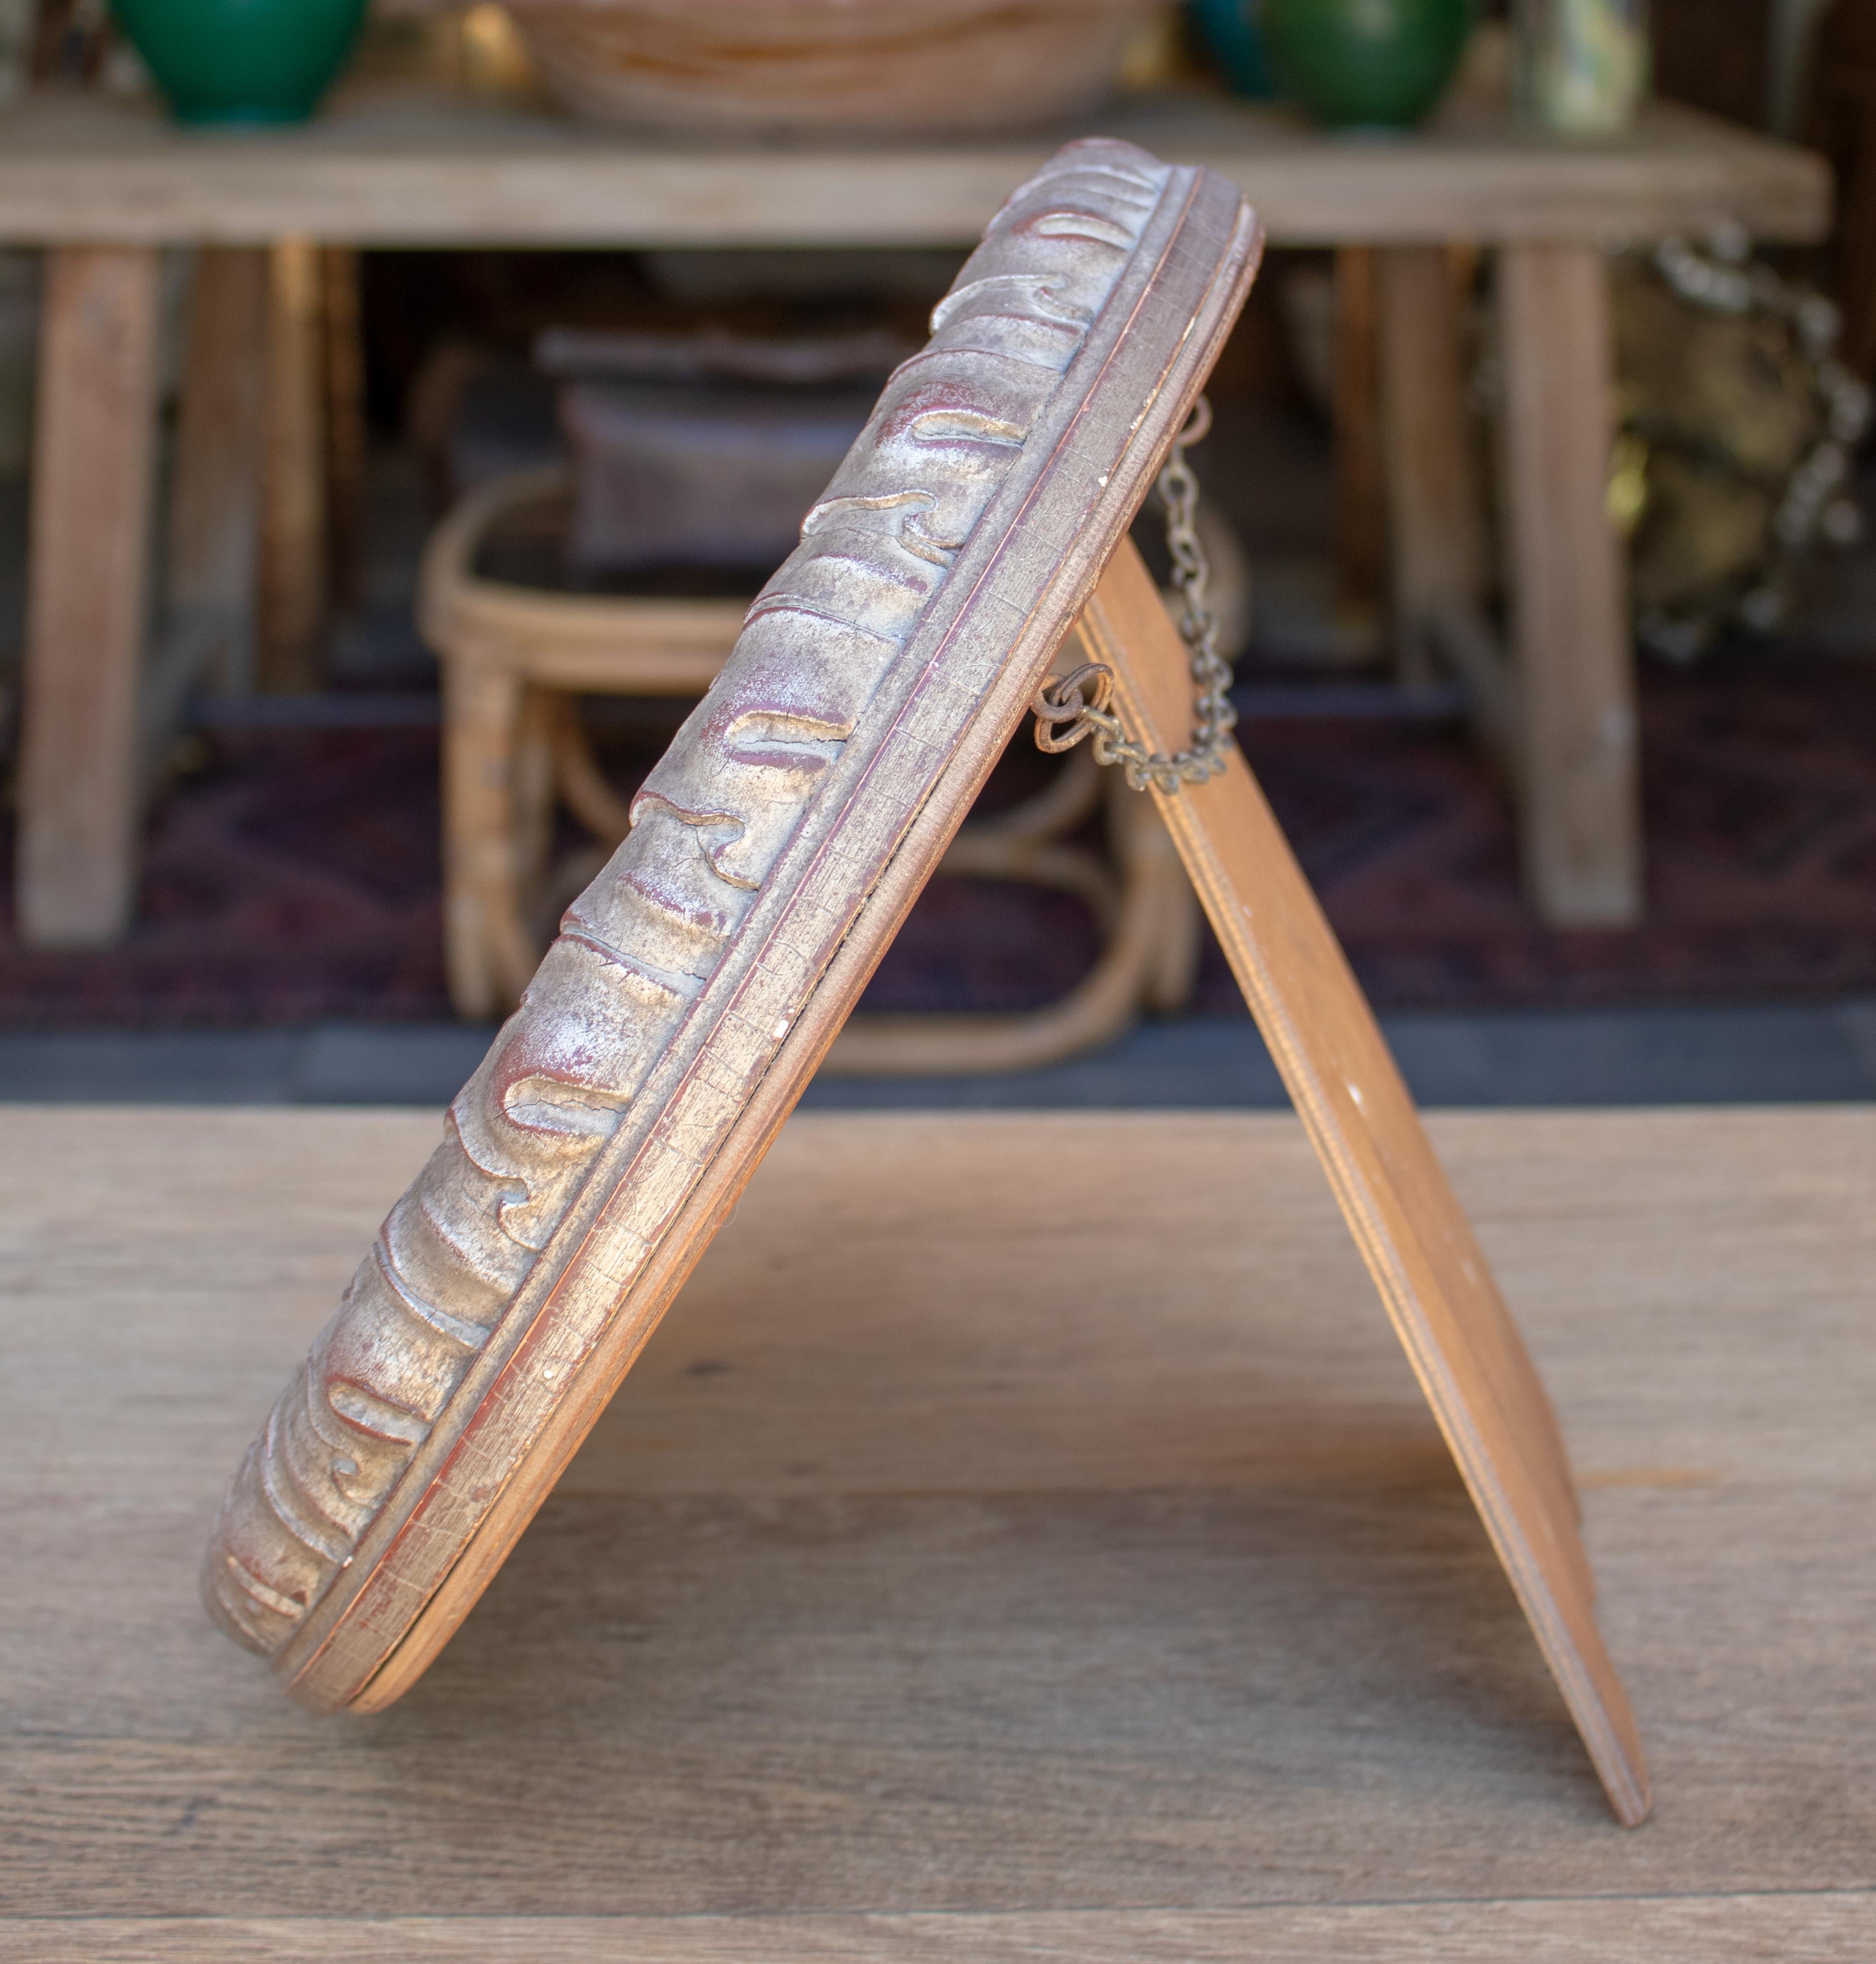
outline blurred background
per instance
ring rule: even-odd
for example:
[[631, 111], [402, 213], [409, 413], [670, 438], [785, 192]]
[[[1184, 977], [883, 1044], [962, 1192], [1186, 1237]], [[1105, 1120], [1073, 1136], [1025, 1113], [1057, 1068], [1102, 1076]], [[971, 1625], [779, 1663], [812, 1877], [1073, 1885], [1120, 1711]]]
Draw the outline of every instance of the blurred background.
[[[1517, 10], [1400, 3], [1378, 47], [1333, 0], [1099, 6], [1037, 46], [986, 53], [967, 5], [908, 72], [887, 44], [807, 61], [783, 93], [738, 81], [724, 5], [350, 8], [283, 0], [277, 34], [306, 43], [294, 75], [198, 72], [210, 1], [12, 0], [0, 13], [0, 148], [172, 118], [315, 143], [438, 101], [482, 127], [742, 160], [819, 146], [858, 182], [883, 140], [1022, 159], [1073, 129], [1179, 131], [1384, 172], [1402, 146], [1503, 143], [1534, 162], [1602, 152], [1671, 178], [1683, 149], [1753, 135], [1826, 156], [1837, 194], [1824, 236], [1765, 242], [1721, 210], [1671, 236], [1603, 240], [1614, 393], [1603, 510], [1620, 546], [1640, 765], [1636, 896], [1596, 910], [1547, 903], [1521, 835], [1518, 743], [1464, 638], [1418, 632], [1403, 567], [1400, 382], [1387, 370], [1398, 273], [1363, 242], [1277, 243], [1210, 389], [1214, 426], [1192, 453], [1220, 643], [1235, 662], [1239, 737], [1422, 1099], [1479, 1104], [1856, 1098], [1876, 1093], [1876, 549], [1866, 528], [1868, 390], [1876, 358], [1876, 5], [1856, 0], [1554, 0]], [[0, 1091], [11, 1097], [441, 1102], [474, 1064], [564, 906], [621, 836], [627, 807], [896, 361], [918, 346], [963, 251], [916, 243], [755, 249], [361, 246], [283, 233], [267, 246], [164, 247], [157, 271], [151, 529], [135, 759], [133, 886], [119, 919], [63, 928], [10, 887], [0, 898]], [[1041, 757], [1024, 728], [997, 772], [973, 836], [922, 900], [862, 1005], [891, 1019], [810, 1094], [831, 1103], [1261, 1104], [1281, 1093], [1218, 952], [1086, 762]], [[1466, 618], [1514, 642], [1501, 255], [1458, 236], [1423, 250], [1448, 322]], [[36, 477], [55, 467], [40, 419], [48, 255], [26, 245], [0, 252], [0, 731], [11, 881], [34, 708], [29, 607]], [[1115, 952], [1133, 906], [1159, 908], [1144, 958]], [[471, 779], [498, 753], [505, 803], [479, 809]], [[1150, 502], [1137, 535], [1165, 578], [1164, 516]], [[64, 659], [47, 624], [32, 662]]]

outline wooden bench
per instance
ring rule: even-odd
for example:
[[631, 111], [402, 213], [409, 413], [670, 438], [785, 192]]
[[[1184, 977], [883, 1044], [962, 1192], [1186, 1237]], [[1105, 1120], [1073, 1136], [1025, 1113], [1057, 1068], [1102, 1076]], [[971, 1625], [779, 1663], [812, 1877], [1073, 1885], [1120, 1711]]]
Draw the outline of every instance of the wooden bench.
[[1605, 1623], [1650, 1740], [1660, 1805], [1644, 1828], [1618, 1831], [1294, 1120], [1280, 1115], [803, 1115], [794, 1118], [621, 1394], [464, 1631], [401, 1706], [370, 1721], [310, 1718], [211, 1626], [196, 1597], [199, 1552], [229, 1467], [390, 1202], [439, 1133], [437, 1113], [2, 1108], [0, 1525], [9, 1578], [0, 1731], [0, 1952], [46, 1964], [287, 1962], [792, 1964], [792, 1959], [1401, 1960], [1720, 1963], [1876, 1953], [1867, 1526], [1876, 1497], [1872, 1109], [1436, 1115], [1432, 1131], [1551, 1384], [1582, 1484]]

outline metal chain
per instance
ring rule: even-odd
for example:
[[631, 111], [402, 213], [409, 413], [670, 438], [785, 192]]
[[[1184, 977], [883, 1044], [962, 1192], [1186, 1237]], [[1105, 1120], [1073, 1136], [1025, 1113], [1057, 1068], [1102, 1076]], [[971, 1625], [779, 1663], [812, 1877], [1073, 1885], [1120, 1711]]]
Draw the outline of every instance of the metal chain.
[[1201, 394], [1173, 444], [1156, 486], [1164, 511], [1174, 586], [1182, 599], [1178, 628], [1191, 653], [1191, 676], [1197, 685], [1192, 734], [1186, 747], [1170, 755], [1154, 753], [1125, 736], [1121, 721], [1110, 710], [1114, 677], [1106, 665], [1092, 663], [1041, 685], [1032, 703], [1036, 745], [1047, 753], [1066, 752], [1091, 736], [1097, 764], [1121, 765], [1130, 788], [1175, 794], [1184, 782], [1202, 782], [1224, 769], [1237, 714], [1229, 699], [1232, 669], [1217, 650], [1217, 624], [1207, 605], [1209, 566], [1195, 527], [1199, 487], [1186, 460], [1185, 450], [1208, 434], [1212, 419], [1208, 400]]

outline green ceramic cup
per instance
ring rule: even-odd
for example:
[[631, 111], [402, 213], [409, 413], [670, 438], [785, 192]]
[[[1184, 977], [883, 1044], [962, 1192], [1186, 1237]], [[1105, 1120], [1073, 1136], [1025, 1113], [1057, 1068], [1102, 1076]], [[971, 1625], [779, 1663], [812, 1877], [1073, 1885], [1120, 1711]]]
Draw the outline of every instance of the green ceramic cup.
[[1400, 128], [1416, 124], [1433, 108], [1450, 82], [1462, 57], [1474, 18], [1474, 0], [1267, 0], [1264, 30], [1284, 91], [1324, 124], [1336, 127]]
[[304, 120], [348, 58], [363, 22], [369, 0], [113, 0], [114, 16], [160, 87], [178, 120], [195, 124], [272, 124]]

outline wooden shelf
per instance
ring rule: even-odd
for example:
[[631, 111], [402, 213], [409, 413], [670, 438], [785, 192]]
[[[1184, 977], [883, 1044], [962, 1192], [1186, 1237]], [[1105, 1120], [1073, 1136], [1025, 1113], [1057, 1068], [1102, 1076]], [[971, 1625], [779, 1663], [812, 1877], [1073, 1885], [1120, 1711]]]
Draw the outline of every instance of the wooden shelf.
[[[0, 239], [12, 242], [261, 244], [291, 233], [361, 246], [967, 246], [1015, 185], [1073, 130], [986, 142], [875, 150], [819, 145], [734, 148], [633, 140], [548, 116], [519, 114], [450, 98], [354, 95], [304, 128], [209, 134], [180, 130], [152, 109], [79, 98], [30, 98], [0, 114]], [[1088, 127], [1142, 144], [1168, 161], [1207, 164], [1240, 184], [1278, 243], [1642, 240], [1726, 219], [1769, 241], [1814, 240], [1828, 225], [1830, 178], [1821, 158], [1671, 104], [1653, 105], [1631, 136], [1595, 144], [1537, 139], [1514, 133], [1501, 115], [1464, 105], [1425, 132], [1396, 140], [1326, 136], [1288, 113], [1198, 95], [1127, 99]]]

